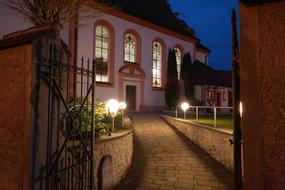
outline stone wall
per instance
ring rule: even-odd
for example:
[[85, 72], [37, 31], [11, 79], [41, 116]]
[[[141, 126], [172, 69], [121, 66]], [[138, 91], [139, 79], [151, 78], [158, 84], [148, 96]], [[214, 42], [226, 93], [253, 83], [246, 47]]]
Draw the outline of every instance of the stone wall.
[[277, 190], [285, 189], [285, 180], [284, 176], [285, 170], [285, 126], [285, 62], [285, 0], [274, 3], [263, 3], [268, 1], [249, 5], [242, 3], [239, 4], [240, 26], [240, 40], [241, 44], [240, 49], [241, 61], [241, 101], [243, 102], [244, 112], [242, 120], [242, 127], [244, 151], [244, 184], [243, 189], [248, 190], [255, 189], [260, 190], [265, 189], [273, 189]]
[[[118, 133], [114, 133], [109, 137], [102, 137], [96, 141], [94, 157], [95, 157], [95, 167], [94, 171], [96, 176], [95, 185], [98, 190], [98, 170], [100, 163], [106, 158], [111, 159], [112, 160], [107, 162], [112, 165], [102, 167], [108, 168], [107, 174], [102, 174], [105, 176], [103, 184], [107, 182], [105, 181], [110, 181], [110, 179], [106, 179], [106, 177], [109, 178], [111, 174], [112, 176], [111, 180], [113, 184], [113, 187], [120, 182], [120, 181], [125, 175], [130, 165], [132, 160], [133, 148], [133, 134], [132, 130], [128, 130], [123, 132]], [[112, 168], [110, 173], [109, 167]]]
[[227, 170], [232, 172], [234, 170], [233, 161], [233, 146], [230, 145], [230, 139], [232, 139], [232, 133], [224, 130], [197, 124], [190, 121], [185, 120], [167, 116], [162, 116], [163, 119], [169, 124], [183, 134], [190, 140], [211, 156], [217, 161], [223, 165]]
[[0, 120], [0, 142], [1, 146], [0, 151], [0, 186], [2, 190], [29, 189], [31, 166], [31, 143], [32, 139], [31, 118], [32, 106], [30, 101], [32, 94], [32, 44], [27, 44], [0, 50]]

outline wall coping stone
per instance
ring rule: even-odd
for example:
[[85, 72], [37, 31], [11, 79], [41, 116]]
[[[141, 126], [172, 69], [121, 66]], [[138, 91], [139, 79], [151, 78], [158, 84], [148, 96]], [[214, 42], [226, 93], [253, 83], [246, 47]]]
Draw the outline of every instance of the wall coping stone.
[[175, 120], [183, 123], [187, 123], [190, 124], [195, 127], [200, 127], [216, 132], [221, 132], [226, 134], [233, 135], [233, 131], [228, 129], [223, 129], [208, 125], [195, 122], [188, 120], [177, 118], [165, 115], [161, 115], [162, 118], [165, 119], [167, 118]]
[[95, 144], [99, 144], [104, 143], [110, 141], [116, 140], [124, 137], [132, 133], [133, 131], [133, 129], [125, 129], [127, 130], [116, 132], [111, 134], [111, 136], [102, 136], [98, 138], [95, 140]]

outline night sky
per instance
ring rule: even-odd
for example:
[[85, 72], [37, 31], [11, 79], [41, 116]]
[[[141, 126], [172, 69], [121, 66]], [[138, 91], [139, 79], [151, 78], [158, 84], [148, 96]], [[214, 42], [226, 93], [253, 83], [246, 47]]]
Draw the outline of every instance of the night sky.
[[190, 27], [194, 28], [196, 35], [206, 47], [210, 48], [212, 51], [209, 57], [209, 65], [217, 69], [226, 70], [231, 70], [231, 12], [232, 8], [236, 8], [237, 11], [238, 4], [238, 0], [168, 0], [172, 8], [173, 12], [177, 12], [180, 13], [180, 18], [187, 22]]

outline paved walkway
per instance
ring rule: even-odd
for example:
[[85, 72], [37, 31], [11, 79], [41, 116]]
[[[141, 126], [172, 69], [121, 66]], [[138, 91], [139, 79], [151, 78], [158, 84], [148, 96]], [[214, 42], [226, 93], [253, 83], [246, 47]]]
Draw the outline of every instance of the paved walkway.
[[168, 190], [185, 190], [192, 189], [196, 190], [200, 189], [211, 190], [218, 190], [231, 189], [231, 181], [232, 177], [230, 173], [229, 173], [209, 156], [201, 151], [182, 136], [178, 134], [170, 127], [156, 114], [134, 114], [132, 117], [134, 125], [134, 148], [133, 161], [130, 169], [126, 177], [117, 188], [123, 190], [134, 190], [139, 189], [150, 190], [155, 189]]

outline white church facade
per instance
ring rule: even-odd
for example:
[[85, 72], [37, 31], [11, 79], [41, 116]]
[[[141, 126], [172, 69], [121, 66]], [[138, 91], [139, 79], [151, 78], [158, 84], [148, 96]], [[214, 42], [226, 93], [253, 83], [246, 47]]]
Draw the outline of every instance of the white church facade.
[[[93, 1], [88, 4], [96, 13], [94, 18], [81, 18], [78, 23], [80, 27], [69, 30], [69, 46], [76, 49], [73, 56], [77, 56], [78, 62], [83, 57], [93, 57], [97, 62], [97, 76], [96, 97], [101, 100], [106, 100], [113, 98], [126, 101], [130, 110], [143, 111], [158, 110], [165, 107], [164, 92], [164, 88], [166, 81], [166, 70], [168, 51], [170, 49], [175, 49], [178, 66], [178, 73], [180, 73], [180, 68], [183, 54], [189, 52], [193, 60], [198, 60], [206, 64], [207, 58], [209, 54], [209, 49], [200, 47], [200, 40], [186, 30], [191, 30], [184, 26], [170, 13], [165, 19], [171, 18], [175, 25], [185, 29], [184, 34], [168, 28], [129, 14], [121, 10], [105, 6], [104, 4]], [[73, 39], [77, 39], [76, 43]], [[163, 12], [158, 14], [164, 14]]]
[[[96, 86], [96, 98], [103, 101], [113, 98], [127, 102], [129, 109], [135, 111], [149, 111], [160, 110], [166, 107], [164, 95], [164, 89], [166, 82], [166, 74], [168, 51], [173, 48], [176, 52], [177, 70], [179, 75], [183, 55], [189, 52], [193, 62], [197, 61], [208, 66], [208, 58], [210, 50], [201, 44], [200, 40], [195, 35], [192, 28], [188, 27], [186, 23], [178, 18], [172, 11], [166, 0], [146, 0], [142, 1], [124, 0], [91, 0], [86, 3], [87, 11], [82, 11], [77, 21], [66, 24], [61, 34], [61, 38], [70, 47], [72, 63], [80, 64], [81, 57], [92, 59], [96, 60], [97, 65]], [[0, 34], [2, 35], [29, 27], [30, 25], [10, 14], [6, 9], [0, 12], [0, 17], [7, 17], [11, 22], [4, 28], [0, 29]], [[195, 87], [195, 92], [196, 98], [202, 102], [202, 104], [207, 104], [208, 96], [214, 96], [209, 92], [207, 84], [200, 87]], [[85, 16], [91, 12], [91, 17]]]

